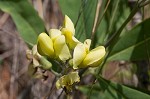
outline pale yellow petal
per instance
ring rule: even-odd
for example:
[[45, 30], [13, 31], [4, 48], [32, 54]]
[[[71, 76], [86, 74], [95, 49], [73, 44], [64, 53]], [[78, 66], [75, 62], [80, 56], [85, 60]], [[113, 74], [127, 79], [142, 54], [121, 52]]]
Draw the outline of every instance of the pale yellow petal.
[[63, 35], [59, 36], [58, 36], [54, 42], [54, 47], [56, 56], [58, 56], [62, 61], [66, 61], [67, 59], [71, 58], [71, 56], [68, 46], [66, 45], [65, 36]]
[[66, 15], [65, 16], [63, 28], [66, 28], [73, 33], [74, 36], [75, 33], [74, 25], [70, 18]]
[[80, 81], [80, 76], [79, 78], [78, 72], [72, 72], [59, 78], [56, 82], [56, 88], [58, 89], [66, 87], [69, 91], [70, 90], [72, 85], [75, 83]]
[[61, 30], [62, 34], [66, 37], [66, 41], [68, 42], [72, 40], [73, 35], [71, 31], [70, 31], [66, 28], [62, 28]]
[[51, 38], [53, 41], [54, 43], [54, 41], [57, 37], [61, 35], [61, 31], [57, 29], [50, 29], [49, 34]]
[[51, 57], [54, 57], [54, 52], [52, 40], [50, 38], [46, 33], [41, 33], [38, 37], [38, 42], [37, 47], [39, 54], [44, 55]]
[[83, 61], [83, 66], [87, 67], [86, 66], [88, 67], [89, 66], [93, 67], [98, 66], [101, 62], [101, 61], [105, 55], [106, 51], [105, 53], [105, 48], [102, 46], [98, 46], [100, 47], [97, 47], [89, 52], [86, 56], [84, 60]]
[[69, 45], [70, 49], [74, 49], [77, 44], [80, 43], [75, 37], [72, 37], [72, 39], [69, 43]]
[[70, 31], [66, 28], [62, 28], [61, 30], [63, 35], [65, 36], [66, 40], [67, 43], [70, 49], [74, 49], [74, 48], [79, 42], [73, 35], [71, 31]]
[[86, 54], [86, 49], [84, 45], [85, 44], [80, 43], [82, 44], [77, 44], [77, 45], [74, 50], [73, 55], [73, 67], [74, 69], [78, 69], [78, 65], [80, 65], [80, 64], [84, 59], [85, 58], [87, 53]]
[[89, 51], [91, 43], [91, 39], [86, 39], [84, 42], [84, 44], [86, 48], [87, 54]]
[[71, 85], [76, 82], [79, 82], [80, 80], [80, 76], [79, 78], [78, 72], [71, 72], [68, 76], [70, 77], [68, 77], [70, 80], [70, 85]]

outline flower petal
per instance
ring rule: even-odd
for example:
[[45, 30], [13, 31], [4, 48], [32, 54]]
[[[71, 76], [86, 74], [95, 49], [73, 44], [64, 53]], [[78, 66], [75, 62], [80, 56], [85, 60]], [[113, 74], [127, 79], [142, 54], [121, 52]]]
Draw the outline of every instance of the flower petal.
[[54, 42], [54, 41], [57, 37], [61, 35], [61, 31], [57, 29], [50, 29], [49, 34], [53, 42]]
[[102, 46], [98, 46], [100, 47], [97, 47], [89, 52], [86, 56], [84, 60], [83, 59], [83, 63], [82, 63], [84, 67], [88, 67], [89, 66], [93, 67], [98, 66], [101, 62], [101, 61], [105, 55], [106, 51], [105, 53], [105, 48]]
[[91, 39], [86, 39], [84, 42], [84, 44], [86, 48], [87, 53], [89, 53], [89, 51], [91, 43]]
[[67, 43], [70, 49], [74, 49], [74, 48], [77, 44], [78, 43], [80, 42], [73, 36], [73, 33], [66, 28], [62, 28], [61, 31], [64, 36], [65, 36], [66, 40]]
[[78, 43], [74, 50], [73, 55], [73, 68], [76, 69], [78, 68], [78, 64], [79, 66], [80, 64], [84, 59], [85, 58], [87, 53], [86, 54], [86, 49], [84, 45], [85, 44], [80, 43], [79, 45]]
[[79, 78], [78, 72], [72, 72], [68, 74], [63, 76], [57, 80], [56, 85], [57, 90], [58, 89], [66, 87], [66, 88], [70, 90], [72, 85], [75, 83], [80, 81], [80, 76]]
[[56, 56], [58, 56], [62, 61], [66, 61], [67, 59], [71, 58], [70, 52], [68, 46], [66, 45], [65, 36], [63, 35], [59, 36], [58, 36], [54, 42], [54, 47]]
[[38, 37], [38, 42], [37, 47], [39, 54], [44, 55], [45, 57], [45, 55], [50, 57], [54, 57], [54, 52], [52, 40], [50, 38], [46, 33], [41, 33]]
[[75, 33], [74, 25], [70, 18], [66, 15], [65, 14], [64, 25], [63, 23], [63, 28], [67, 28], [68, 30], [72, 32], [73, 36]]

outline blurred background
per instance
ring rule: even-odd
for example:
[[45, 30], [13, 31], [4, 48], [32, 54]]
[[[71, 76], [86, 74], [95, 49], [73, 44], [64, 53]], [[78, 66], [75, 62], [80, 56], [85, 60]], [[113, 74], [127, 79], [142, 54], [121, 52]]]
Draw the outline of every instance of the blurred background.
[[[21, 37], [11, 16], [7, 13], [3, 12], [3, 10], [0, 10], [0, 99], [56, 99], [60, 98], [61, 99], [65, 99], [65, 96], [62, 90], [51, 90], [53, 81], [56, 77], [50, 72], [46, 72], [45, 75], [46, 79], [35, 79], [29, 76], [27, 70], [28, 70], [28, 66], [30, 62], [26, 57], [26, 52], [29, 48]], [[107, 63], [102, 74], [104, 78], [123, 84], [140, 88], [147, 90], [150, 90], [150, 68], [149, 55], [148, 58], [144, 60], [137, 61], [112, 61]], [[66, 2], [62, 0], [28, 0], [37, 12], [40, 17], [43, 21], [47, 31], [52, 28], [60, 28], [63, 22], [64, 15], [67, 14], [73, 21], [75, 25], [78, 24], [78, 20], [81, 13], [82, 15], [81, 6], [83, 4], [72, 4], [75, 2], [72, 0], [66, 0]], [[128, 24], [125, 30], [129, 30], [144, 19], [144, 20], [150, 17], [150, 4], [143, 8], [144, 14], [139, 10]], [[77, 91], [74, 94], [74, 99], [85, 99], [87, 98], [85, 90], [79, 89], [82, 91]], [[82, 84], [91, 84], [93, 80], [91, 75], [85, 75], [81, 83]], [[128, 9], [130, 12], [137, 0], [127, 0], [127, 8], [121, 9], [124, 10]], [[100, 6], [103, 0], [100, 0], [95, 4]], [[80, 38], [82, 42], [86, 38], [83, 34]], [[80, 25], [77, 25], [77, 29], [81, 32], [83, 31], [79, 29]], [[75, 9], [73, 13], [72, 8]], [[123, 5], [121, 2], [119, 5]], [[67, 5], [66, 9], [64, 5]], [[66, 11], [62, 11], [63, 8]], [[109, 13], [107, 17], [109, 19]], [[21, 20], [19, 24], [22, 24]], [[102, 42], [98, 43], [102, 45]], [[90, 4], [94, 6], [94, 4]], [[127, 16], [129, 15], [125, 15], [125, 17]], [[64, 12], [67, 11], [68, 13]], [[111, 15], [111, 10], [110, 13]], [[99, 12], [94, 12], [97, 13]], [[89, 17], [90, 19], [90, 14]], [[95, 19], [96, 21], [96, 16]], [[138, 52], [141, 53], [143, 52]]]

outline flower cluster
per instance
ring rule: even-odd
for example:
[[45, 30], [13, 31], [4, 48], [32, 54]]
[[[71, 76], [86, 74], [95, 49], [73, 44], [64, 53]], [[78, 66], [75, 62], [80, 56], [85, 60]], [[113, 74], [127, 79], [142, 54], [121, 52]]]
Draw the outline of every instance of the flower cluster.
[[[93, 67], [100, 66], [98, 65], [102, 62], [104, 55], [105, 57], [105, 50], [104, 46], [99, 46], [91, 50], [90, 51], [91, 40], [89, 39], [85, 40], [85, 42], [83, 43], [79, 41], [75, 38], [75, 32], [74, 25], [71, 20], [66, 14], [65, 16], [64, 23], [62, 27], [59, 29], [50, 29], [49, 34], [48, 36], [46, 33], [42, 33], [38, 36], [37, 45], [37, 50], [40, 55], [52, 59], [50, 60], [55, 60], [58, 62], [68, 65], [64, 67], [65, 69], [67, 66], [72, 68], [72, 70], [67, 72], [61, 72], [62, 76], [57, 80], [56, 85], [57, 88], [64, 88], [68, 90], [66, 91], [71, 91], [73, 85], [81, 80], [80, 79], [80, 78], [77, 70], [81, 68]], [[60, 67], [64, 68], [62, 66]], [[68, 63], [70, 64], [67, 64]], [[52, 65], [53, 67], [53, 64]]]

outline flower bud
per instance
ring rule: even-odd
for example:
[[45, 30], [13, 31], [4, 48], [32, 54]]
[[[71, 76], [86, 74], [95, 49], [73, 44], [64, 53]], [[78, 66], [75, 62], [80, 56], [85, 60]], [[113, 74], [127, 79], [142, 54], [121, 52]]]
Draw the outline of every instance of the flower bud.
[[72, 33], [73, 36], [75, 33], [74, 25], [70, 18], [66, 15], [65, 14], [64, 25], [63, 23], [63, 28], [65, 28]]
[[56, 38], [62, 34], [60, 30], [56, 29], [50, 29], [49, 34], [53, 42], [54, 42]]
[[56, 56], [57, 58], [58, 56], [60, 60], [65, 61], [69, 59], [70, 57], [71, 59], [71, 56], [68, 46], [66, 45], [65, 36], [63, 35], [59, 36], [58, 36], [54, 42], [54, 48]]
[[82, 62], [86, 56], [87, 52], [86, 54], [87, 50], [86, 52], [86, 46], [85, 48], [84, 44], [80, 43], [82, 44], [77, 44], [77, 45], [74, 50], [73, 55], [73, 68], [75, 69], [79, 68], [78, 67]]
[[105, 53], [105, 48], [102, 46], [98, 46], [100, 47], [97, 47], [89, 52], [86, 56], [85, 59], [84, 58], [82, 65], [83, 63], [83, 67], [90, 67], [88, 66], [92, 67], [95, 67], [99, 65], [100, 65], [101, 61], [102, 63], [103, 56], [104, 58], [106, 51]]
[[54, 53], [53, 44], [51, 38], [45, 33], [41, 33], [38, 37], [38, 42], [37, 47], [39, 54], [43, 55], [44, 56], [48, 56], [52, 58], [53, 56], [54, 58]]
[[63, 35], [64, 35], [66, 39], [66, 43], [68, 44], [70, 49], [74, 49], [74, 48], [77, 44], [78, 43], [80, 42], [73, 36], [73, 33], [66, 28], [64, 28], [61, 30]]
[[90, 51], [89, 50], [91, 42], [91, 41], [92, 40], [88, 39], [86, 40], [85, 41], [83, 45], [83, 43], [77, 44], [77, 45], [74, 50], [73, 55], [73, 67], [74, 69], [83, 68], [90, 67], [94, 67], [98, 66], [101, 62], [106, 52], [105, 53], [105, 48], [102, 46], [100, 46]]
[[75, 33], [74, 25], [70, 18], [66, 15], [65, 16], [64, 23], [62, 28], [61, 31], [64, 36], [65, 36], [66, 40], [67, 43], [70, 49], [74, 49], [74, 48], [77, 44], [78, 43], [80, 42], [74, 37]]

